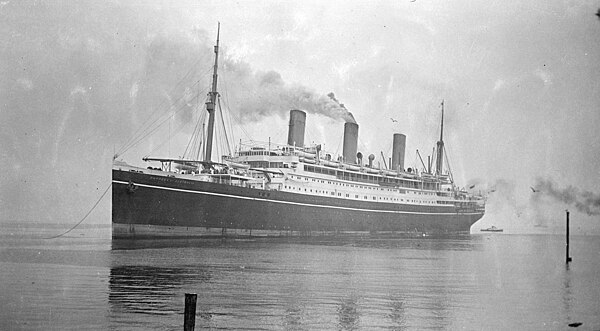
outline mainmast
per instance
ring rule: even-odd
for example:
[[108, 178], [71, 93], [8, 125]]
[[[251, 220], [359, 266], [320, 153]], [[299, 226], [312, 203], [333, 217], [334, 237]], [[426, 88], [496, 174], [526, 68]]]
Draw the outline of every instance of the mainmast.
[[437, 150], [436, 171], [436, 175], [442, 175], [443, 163], [443, 152], [444, 148], [443, 135], [443, 128], [444, 106], [444, 100], [442, 100], [441, 105], [442, 114], [441, 121], [440, 139], [437, 143]]
[[217, 88], [217, 80], [219, 42], [220, 22], [219, 21], [217, 34], [216, 45], [214, 46], [215, 60], [213, 72], [212, 88], [210, 92], [208, 93], [209, 99], [206, 103], [206, 109], [209, 114], [209, 118], [207, 132], [206, 148], [204, 157], [204, 161], [210, 162], [212, 155], [212, 150], [213, 136], [215, 117], [215, 111], [216, 99], [218, 95]]

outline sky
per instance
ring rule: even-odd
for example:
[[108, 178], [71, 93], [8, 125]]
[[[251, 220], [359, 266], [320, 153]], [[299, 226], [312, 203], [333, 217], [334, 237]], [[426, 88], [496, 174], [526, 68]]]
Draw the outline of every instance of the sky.
[[[564, 210], [569, 208], [575, 233], [600, 233], [600, 87], [600, 22], [597, 1], [394, 1], [105, 1], [22, 1], [4, 0], [0, 2], [0, 166], [0, 222], [77, 223], [110, 184], [112, 157], [137, 165], [144, 155], [181, 157], [201, 111], [210, 82], [217, 22], [221, 24], [219, 89], [223, 105], [230, 113], [225, 124], [233, 129], [232, 142], [252, 140], [286, 143], [288, 110], [299, 107], [308, 111], [305, 141], [319, 143], [330, 153], [340, 153], [344, 119], [330, 93], [353, 115], [360, 127], [358, 148], [363, 154], [390, 155], [393, 132], [407, 134], [406, 167], [418, 165], [417, 148], [426, 159], [439, 137], [440, 103], [445, 100], [444, 139], [456, 184], [487, 195], [487, 214], [474, 228], [496, 225], [512, 233], [556, 233], [563, 230]], [[96, 209], [89, 222], [110, 223], [110, 195]], [[146, 136], [153, 123], [164, 124]]]

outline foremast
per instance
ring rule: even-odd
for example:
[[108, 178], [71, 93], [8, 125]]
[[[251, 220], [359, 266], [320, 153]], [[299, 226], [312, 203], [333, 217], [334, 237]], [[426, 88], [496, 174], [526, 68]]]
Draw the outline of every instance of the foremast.
[[209, 114], [209, 118], [207, 132], [207, 136], [205, 148], [204, 162], [211, 162], [212, 154], [213, 137], [214, 129], [215, 115], [215, 111], [218, 93], [217, 91], [218, 73], [218, 61], [219, 43], [220, 23], [219, 21], [217, 34], [216, 45], [214, 46], [215, 60], [213, 71], [212, 89], [208, 94], [208, 100], [206, 103], [206, 109]]

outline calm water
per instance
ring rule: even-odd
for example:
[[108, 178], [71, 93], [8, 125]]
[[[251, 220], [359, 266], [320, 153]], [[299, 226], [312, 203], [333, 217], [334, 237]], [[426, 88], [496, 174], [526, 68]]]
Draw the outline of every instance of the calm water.
[[198, 292], [197, 329], [372, 330], [450, 329], [565, 330], [573, 322], [584, 323], [577, 330], [600, 330], [600, 237], [571, 237], [572, 264], [566, 269], [564, 261], [564, 237], [488, 234], [449, 238], [393, 239], [346, 239], [276, 240], [147, 241], [112, 243], [108, 226], [79, 228], [60, 239], [46, 240], [37, 238], [60, 233], [64, 228], [3, 227], [0, 231], [0, 330], [47, 330], [90, 329], [113, 330], [181, 330], [183, 323], [183, 301], [185, 292]]

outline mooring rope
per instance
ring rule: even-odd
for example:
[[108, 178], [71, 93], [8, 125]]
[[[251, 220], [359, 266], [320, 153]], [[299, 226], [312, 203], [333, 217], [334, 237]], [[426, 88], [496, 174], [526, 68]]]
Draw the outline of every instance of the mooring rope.
[[103, 193], [93, 206], [79, 222], [72, 227], [66, 231], [58, 235], [50, 237], [45, 237], [41, 239], [54, 239], [62, 236], [68, 233], [74, 229], [82, 223], [91, 213], [97, 206], [104, 197], [111, 187], [112, 186], [112, 182], [111, 182]]

